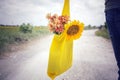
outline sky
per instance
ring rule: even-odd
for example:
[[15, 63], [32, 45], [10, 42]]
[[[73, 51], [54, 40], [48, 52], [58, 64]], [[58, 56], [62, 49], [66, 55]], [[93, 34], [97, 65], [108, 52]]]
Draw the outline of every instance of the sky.
[[[19, 25], [23, 23], [29, 23], [33, 25], [37, 25], [39, 26], [41, 25], [46, 26], [48, 23], [48, 19], [47, 21], [46, 16], [48, 13], [61, 15], [61, 14], [63, 7], [64, 0], [0, 0], [0, 24], [17, 25]], [[90, 25], [88, 24], [95, 26], [93, 25], [98, 26], [104, 24], [105, 20], [104, 11], [104, 0], [70, 0], [70, 8], [71, 20], [78, 20], [82, 22], [86, 25]]]

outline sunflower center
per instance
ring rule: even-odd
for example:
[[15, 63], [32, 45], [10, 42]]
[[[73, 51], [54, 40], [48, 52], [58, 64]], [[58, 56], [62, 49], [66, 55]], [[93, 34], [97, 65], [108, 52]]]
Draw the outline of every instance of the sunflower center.
[[67, 34], [70, 35], [74, 35], [78, 33], [79, 29], [78, 25], [73, 25], [69, 27], [67, 31]]

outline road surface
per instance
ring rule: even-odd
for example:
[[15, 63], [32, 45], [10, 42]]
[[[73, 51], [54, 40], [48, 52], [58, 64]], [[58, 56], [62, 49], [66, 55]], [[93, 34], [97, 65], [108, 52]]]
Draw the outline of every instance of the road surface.
[[[116, 64], [116, 61], [114, 56], [113, 51], [110, 40], [107, 40], [103, 38], [95, 36], [95, 30], [87, 30], [83, 32], [83, 36], [79, 39], [75, 41], [74, 41], [73, 60], [73, 66], [67, 71], [63, 74], [57, 77], [56, 80], [117, 80], [118, 74], [117, 75], [118, 68]], [[47, 68], [49, 52], [49, 49], [53, 36], [47, 36], [41, 39], [37, 40], [36, 40], [28, 45], [26, 45], [26, 48], [12, 53], [12, 55], [10, 55], [10, 57], [1, 58], [0, 61], [0, 80], [50, 80], [50, 78], [48, 77], [46, 72]]]

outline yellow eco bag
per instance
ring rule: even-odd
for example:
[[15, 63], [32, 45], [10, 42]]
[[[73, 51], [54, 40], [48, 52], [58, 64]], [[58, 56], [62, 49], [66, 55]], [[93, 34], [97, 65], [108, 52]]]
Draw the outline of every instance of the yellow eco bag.
[[[64, 34], [63, 33], [59, 35], [57, 35], [55, 34], [53, 39], [52, 42], [50, 49], [49, 58], [48, 64], [48, 68], [47, 72], [49, 77], [53, 80], [55, 79], [55, 77], [61, 74], [67, 70], [72, 66], [72, 59], [73, 45], [73, 40], [66, 40], [66, 38]], [[63, 14], [61, 15], [70, 16], [69, 0], [64, 0], [64, 5], [62, 13]]]

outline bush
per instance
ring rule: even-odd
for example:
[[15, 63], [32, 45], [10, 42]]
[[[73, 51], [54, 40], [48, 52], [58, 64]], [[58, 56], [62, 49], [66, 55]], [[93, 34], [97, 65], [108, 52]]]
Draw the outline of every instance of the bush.
[[33, 27], [33, 26], [28, 23], [29, 24], [22, 23], [24, 24], [20, 25], [20, 31], [24, 33], [32, 33]]
[[101, 29], [100, 29], [94, 33], [98, 36], [100, 36], [104, 38], [109, 39], [110, 38], [109, 35], [108, 31], [105, 27]]

